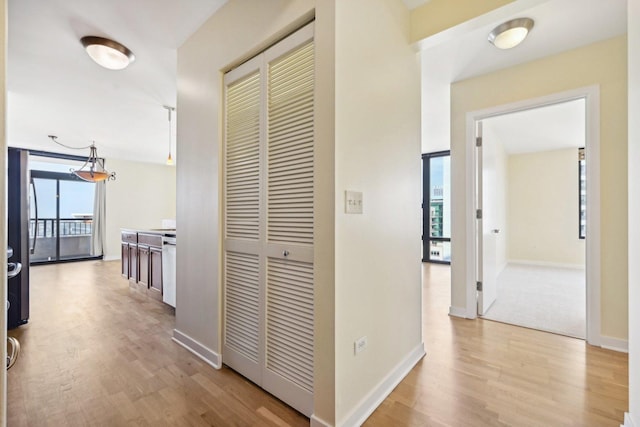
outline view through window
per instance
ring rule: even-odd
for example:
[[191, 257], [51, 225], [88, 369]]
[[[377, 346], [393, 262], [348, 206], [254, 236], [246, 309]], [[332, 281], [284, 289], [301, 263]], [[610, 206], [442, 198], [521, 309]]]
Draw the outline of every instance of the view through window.
[[450, 152], [442, 152], [423, 154], [423, 262], [433, 262], [450, 263], [451, 255], [450, 213], [451, 209], [450, 190]]
[[92, 258], [92, 233], [95, 184], [81, 180], [70, 173], [70, 169], [82, 167], [82, 163], [64, 159], [54, 159], [32, 156], [29, 162], [31, 179], [30, 192], [30, 216], [29, 233], [32, 247], [31, 262], [36, 263]]

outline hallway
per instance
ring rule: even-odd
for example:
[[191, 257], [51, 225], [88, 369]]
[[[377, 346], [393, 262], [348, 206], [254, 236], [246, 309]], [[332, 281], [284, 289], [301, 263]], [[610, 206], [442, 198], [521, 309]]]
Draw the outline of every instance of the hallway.
[[423, 335], [427, 354], [364, 424], [368, 427], [414, 426], [619, 426], [628, 407], [628, 358], [625, 354], [590, 346], [581, 340], [481, 319], [469, 320], [447, 316], [450, 298], [450, 267], [446, 265], [423, 263]]
[[[155, 426], [307, 426], [307, 419], [228, 369], [215, 370], [170, 340], [174, 319], [172, 308], [130, 292], [126, 281], [119, 274], [119, 262], [84, 262], [41, 266], [32, 269], [31, 318], [30, 323], [9, 333], [22, 341], [23, 354], [8, 374], [8, 426], [126, 425]], [[369, 418], [364, 426], [487, 426], [502, 425], [525, 426], [619, 426], [627, 407], [627, 355], [588, 346], [580, 340], [488, 321], [456, 319], [448, 316], [450, 270], [448, 266], [423, 264], [424, 335], [427, 355]]]

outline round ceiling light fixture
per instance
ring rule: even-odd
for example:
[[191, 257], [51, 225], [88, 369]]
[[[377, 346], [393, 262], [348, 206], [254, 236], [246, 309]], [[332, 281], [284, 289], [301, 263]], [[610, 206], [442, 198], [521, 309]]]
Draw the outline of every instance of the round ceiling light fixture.
[[120, 70], [125, 68], [136, 59], [133, 52], [123, 45], [115, 41], [106, 38], [95, 36], [86, 36], [81, 38], [81, 42], [89, 56], [98, 64], [105, 68], [112, 70]]
[[493, 29], [489, 34], [488, 41], [500, 49], [509, 49], [517, 46], [525, 39], [534, 25], [534, 21], [529, 18], [518, 18], [506, 22]]

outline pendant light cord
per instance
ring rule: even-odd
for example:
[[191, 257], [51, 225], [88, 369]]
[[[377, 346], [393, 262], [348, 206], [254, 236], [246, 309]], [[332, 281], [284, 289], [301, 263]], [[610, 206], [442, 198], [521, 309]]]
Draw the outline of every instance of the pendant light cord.
[[173, 163], [171, 147], [173, 146], [171, 144], [172, 140], [172, 112], [175, 111], [175, 107], [166, 106], [166, 105], [162, 107], [166, 109], [167, 109], [168, 113], [169, 133], [169, 148], [168, 157], [166, 161], [167, 166], [168, 165], [172, 165]]
[[91, 145], [83, 147], [74, 147], [66, 145], [62, 143], [57, 140], [57, 136], [52, 135], [48, 135], [49, 138], [55, 143], [63, 147], [70, 149], [79, 150], [83, 150], [89, 148], [90, 148], [95, 145], [95, 141], [93, 141]]

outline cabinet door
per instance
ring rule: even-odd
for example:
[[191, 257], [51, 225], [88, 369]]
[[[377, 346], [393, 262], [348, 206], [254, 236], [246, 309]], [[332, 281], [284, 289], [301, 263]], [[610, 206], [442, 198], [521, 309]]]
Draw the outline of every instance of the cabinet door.
[[162, 249], [154, 247], [150, 247], [150, 275], [149, 290], [161, 297], [163, 291], [162, 286]]
[[139, 268], [138, 273], [138, 283], [144, 287], [148, 287], [149, 283], [149, 247], [147, 246], [138, 245], [138, 264]]
[[128, 243], [123, 242], [121, 245], [121, 274], [126, 278], [130, 277], [129, 276], [129, 247]]
[[138, 280], [138, 249], [136, 244], [129, 244], [129, 279], [133, 279], [136, 283]]

